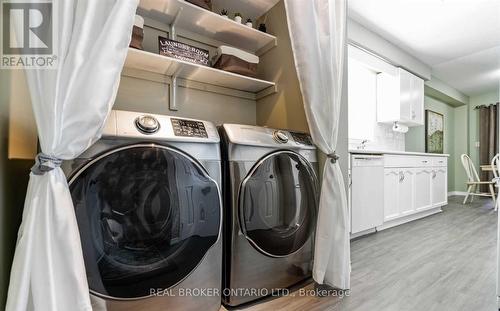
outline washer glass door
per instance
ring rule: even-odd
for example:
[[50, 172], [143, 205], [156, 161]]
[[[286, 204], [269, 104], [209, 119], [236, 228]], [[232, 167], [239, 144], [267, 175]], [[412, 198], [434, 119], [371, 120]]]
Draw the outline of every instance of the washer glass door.
[[89, 285], [92, 292], [100, 296], [118, 298], [136, 298], [149, 296], [152, 289], [167, 289], [177, 284], [189, 275], [200, 263], [209, 249], [216, 243], [219, 233], [221, 214], [221, 204], [219, 190], [216, 183], [196, 161], [185, 154], [172, 148], [159, 145], [144, 144], [127, 146], [114, 150], [94, 159], [73, 175], [70, 181], [70, 188], [75, 208], [82, 244]]
[[289, 151], [278, 151], [265, 157], [254, 166], [242, 183], [240, 190], [240, 198], [239, 219], [242, 230], [246, 237], [257, 250], [271, 257], [282, 257], [292, 254], [300, 249], [308, 240], [314, 231], [317, 203], [317, 179], [309, 162], [299, 154]]

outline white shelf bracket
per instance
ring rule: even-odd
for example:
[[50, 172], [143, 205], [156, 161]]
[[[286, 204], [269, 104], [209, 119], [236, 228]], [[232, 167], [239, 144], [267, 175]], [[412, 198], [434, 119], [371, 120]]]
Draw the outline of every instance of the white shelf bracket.
[[178, 81], [177, 81], [180, 68], [174, 72], [174, 73], [171, 78], [171, 81], [169, 85], [169, 110], [173, 111], [177, 111], [178, 110], [177, 99], [177, 93]]
[[170, 39], [175, 40], [176, 40], [176, 25], [180, 17], [181, 13], [183, 9], [184, 8], [180, 7], [170, 25]]

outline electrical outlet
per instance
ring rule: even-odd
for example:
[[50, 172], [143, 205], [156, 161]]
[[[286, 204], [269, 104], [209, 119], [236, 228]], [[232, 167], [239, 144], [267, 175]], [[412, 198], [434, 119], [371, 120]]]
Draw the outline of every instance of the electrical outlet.
[[480, 147], [480, 142], [478, 141], [475, 142], [475, 147], [478, 148]]

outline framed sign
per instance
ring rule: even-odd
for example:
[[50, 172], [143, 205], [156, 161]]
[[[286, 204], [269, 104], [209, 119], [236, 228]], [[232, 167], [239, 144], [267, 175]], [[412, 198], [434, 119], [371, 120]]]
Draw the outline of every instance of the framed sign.
[[441, 154], [444, 153], [444, 116], [441, 114], [430, 110], [426, 110], [425, 121], [425, 148], [427, 153], [437, 153]]

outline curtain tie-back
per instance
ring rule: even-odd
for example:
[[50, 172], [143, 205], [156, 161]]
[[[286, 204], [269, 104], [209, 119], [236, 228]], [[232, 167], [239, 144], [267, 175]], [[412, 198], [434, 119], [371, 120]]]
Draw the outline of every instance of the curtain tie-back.
[[331, 159], [331, 163], [335, 163], [341, 158], [335, 153], [337, 152], [333, 152], [333, 153], [327, 155], [327, 157]]
[[58, 158], [46, 155], [47, 154], [42, 153], [38, 153], [35, 159], [35, 165], [31, 168], [31, 172], [36, 175], [44, 175], [45, 173], [50, 171], [56, 168], [61, 166], [62, 162], [62, 160]]

